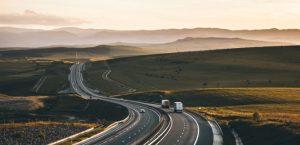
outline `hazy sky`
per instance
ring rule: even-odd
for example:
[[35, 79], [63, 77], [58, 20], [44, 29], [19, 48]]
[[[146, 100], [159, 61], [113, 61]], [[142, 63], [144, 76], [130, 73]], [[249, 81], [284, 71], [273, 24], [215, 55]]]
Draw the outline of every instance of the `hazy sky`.
[[151, 29], [174, 28], [212, 27], [235, 29], [247, 29], [278, 28], [300, 28], [300, 0], [0, 0], [0, 26], [11, 26], [35, 28], [40, 28], [73, 27], [109, 29]]

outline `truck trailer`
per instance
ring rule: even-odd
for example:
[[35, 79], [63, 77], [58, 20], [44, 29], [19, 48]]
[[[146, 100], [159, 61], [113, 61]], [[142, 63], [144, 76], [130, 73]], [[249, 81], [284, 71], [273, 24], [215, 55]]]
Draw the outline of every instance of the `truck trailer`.
[[183, 110], [183, 103], [181, 102], [174, 102], [174, 112], [179, 112], [180, 114]]

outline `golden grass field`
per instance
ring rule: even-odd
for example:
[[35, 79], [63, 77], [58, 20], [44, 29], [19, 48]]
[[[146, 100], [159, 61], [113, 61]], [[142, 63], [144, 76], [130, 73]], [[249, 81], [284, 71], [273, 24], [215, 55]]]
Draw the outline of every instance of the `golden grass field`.
[[89, 123], [73, 122], [63, 122], [47, 121], [32, 121], [34, 122], [18, 123], [8, 123], [0, 124], [0, 128], [10, 128], [25, 127], [29, 127], [42, 126], [57, 125], [74, 126], [82, 126], [92, 128], [90, 127], [95, 127], [98, 125], [95, 123]]
[[[253, 120], [253, 113], [257, 111], [260, 115], [260, 120], [256, 125], [262, 125], [271, 124], [276, 125], [293, 124], [300, 124], [300, 88], [240, 88], [236, 89], [230, 88], [232, 89], [199, 89], [209, 91], [210, 90], [222, 96], [232, 96], [232, 99], [236, 99], [253, 98], [257, 100], [274, 100], [270, 103], [243, 105], [226, 106], [216, 107], [201, 107], [203, 106], [195, 107], [191, 107], [187, 109], [191, 109], [190, 110], [206, 114], [206, 115], [220, 119], [221, 123], [223, 121], [229, 122], [238, 119]], [[288, 125], [285, 127], [290, 130], [294, 131], [300, 134], [300, 128], [289, 127]], [[239, 98], [234, 97], [239, 95]]]

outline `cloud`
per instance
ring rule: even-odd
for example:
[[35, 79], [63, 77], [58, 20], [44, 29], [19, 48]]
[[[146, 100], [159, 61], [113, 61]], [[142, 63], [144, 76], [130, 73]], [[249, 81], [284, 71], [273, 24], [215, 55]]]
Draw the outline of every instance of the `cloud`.
[[25, 10], [24, 13], [0, 14], [0, 24], [19, 25], [35, 25], [54, 26], [62, 26], [73, 25], [87, 23], [89, 22], [78, 18], [66, 17], [64, 17], [53, 15], [38, 13], [34, 11], [30, 10]]

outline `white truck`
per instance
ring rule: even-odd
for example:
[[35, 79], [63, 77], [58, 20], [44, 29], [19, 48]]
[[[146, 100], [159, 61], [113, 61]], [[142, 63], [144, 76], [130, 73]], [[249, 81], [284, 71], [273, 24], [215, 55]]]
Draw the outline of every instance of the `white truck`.
[[170, 106], [170, 101], [168, 100], [161, 100], [161, 107], [164, 108], [169, 108]]
[[183, 110], [183, 103], [181, 102], [174, 102], [174, 112], [180, 112], [180, 114]]

